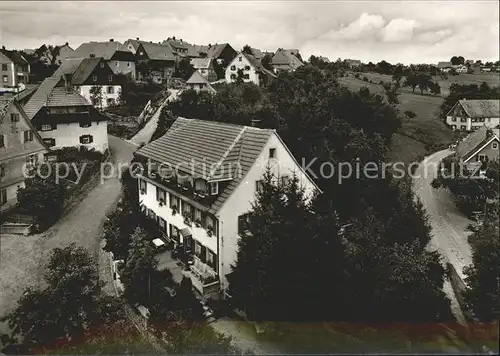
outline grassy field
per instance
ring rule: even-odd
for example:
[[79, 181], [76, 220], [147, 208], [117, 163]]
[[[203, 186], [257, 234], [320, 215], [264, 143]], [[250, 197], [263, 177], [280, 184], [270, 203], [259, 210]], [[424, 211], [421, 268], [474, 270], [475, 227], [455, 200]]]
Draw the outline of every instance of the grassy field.
[[[401, 161], [409, 163], [425, 154], [429, 146], [449, 143], [456, 138], [452, 130], [447, 127], [439, 116], [439, 109], [445, 97], [449, 92], [449, 88], [452, 83], [469, 84], [479, 84], [486, 82], [492, 86], [498, 86], [500, 82], [499, 76], [495, 74], [460, 74], [456, 76], [451, 76], [446, 80], [438, 78], [442, 93], [438, 95], [426, 94], [422, 95], [417, 88], [414, 94], [410, 88], [401, 88], [398, 107], [401, 113], [409, 110], [415, 113], [417, 117], [410, 119], [404, 119], [400, 132], [394, 136], [390, 159], [396, 161]], [[352, 90], [358, 90], [366, 86], [373, 93], [383, 94], [384, 90], [379, 81], [391, 82], [391, 76], [375, 73], [360, 73], [360, 79], [356, 78], [350, 73], [348, 77], [342, 77], [338, 81]], [[373, 83], [363, 81], [364, 76]]]

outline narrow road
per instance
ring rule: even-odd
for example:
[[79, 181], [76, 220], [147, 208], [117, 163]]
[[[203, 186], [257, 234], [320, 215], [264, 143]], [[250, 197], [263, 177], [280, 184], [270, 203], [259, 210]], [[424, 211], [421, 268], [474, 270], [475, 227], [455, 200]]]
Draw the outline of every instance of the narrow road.
[[420, 164], [415, 173], [414, 184], [415, 192], [422, 202], [427, 212], [432, 229], [432, 238], [428, 248], [433, 251], [438, 250], [445, 259], [445, 261], [453, 264], [460, 276], [464, 279], [463, 268], [472, 264], [472, 251], [467, 239], [470, 234], [466, 227], [472, 222], [460, 212], [456, 206], [452, 194], [446, 188], [434, 189], [431, 185], [432, 180], [437, 176], [437, 171], [439, 163], [453, 152], [447, 149], [435, 153], [428, 157]]
[[147, 144], [151, 139], [156, 129], [158, 124], [158, 120], [161, 114], [163, 107], [169, 102], [173, 100], [177, 97], [179, 90], [169, 89], [168, 91], [170, 95], [163, 101], [153, 115], [142, 129], [137, 133], [131, 139], [126, 141], [137, 146], [141, 145], [143, 143]]
[[[73, 242], [85, 248], [97, 258], [99, 254], [104, 216], [112, 210], [120, 195], [121, 187], [118, 175], [117, 164], [130, 162], [136, 147], [124, 141], [113, 136], [109, 136], [109, 146], [113, 153], [114, 175], [99, 182], [97, 186], [85, 194], [57, 223], [44, 233], [29, 236], [9, 235], [2, 235], [0, 242], [1, 249], [0, 308], [0, 317], [11, 311], [16, 305], [18, 299], [27, 287], [39, 287], [44, 273], [44, 267], [48, 261], [52, 250], [57, 247], [65, 247]], [[6, 323], [0, 323], [0, 333], [9, 331]], [[100, 270], [106, 266], [99, 263]], [[109, 280], [110, 274], [106, 274]]]

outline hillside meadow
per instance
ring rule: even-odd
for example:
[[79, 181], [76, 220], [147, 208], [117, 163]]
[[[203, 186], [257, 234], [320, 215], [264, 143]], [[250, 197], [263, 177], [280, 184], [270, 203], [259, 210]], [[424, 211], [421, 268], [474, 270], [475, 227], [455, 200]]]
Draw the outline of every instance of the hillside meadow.
[[[462, 74], [451, 76], [445, 80], [439, 77], [435, 78], [441, 87], [441, 94], [435, 95], [428, 93], [421, 94], [418, 88], [413, 93], [411, 88], [404, 87], [399, 90], [400, 94], [398, 108], [402, 113], [409, 110], [415, 113], [416, 117], [410, 119], [404, 118], [400, 132], [394, 135], [390, 158], [394, 161], [401, 161], [409, 163], [419, 159], [425, 154], [434, 149], [430, 146], [446, 145], [455, 139], [456, 135], [443, 122], [439, 116], [440, 106], [445, 98], [449, 93], [449, 89], [452, 83], [467, 84], [479, 84], [485, 82], [492, 86], [500, 86], [500, 75], [491, 73], [482, 74]], [[349, 73], [348, 77], [339, 78], [339, 82], [352, 90], [357, 91], [365, 86], [373, 93], [384, 94], [384, 90], [380, 82], [391, 82], [391, 76], [375, 73], [359, 73], [360, 78], [355, 78], [353, 73]], [[364, 76], [373, 83], [363, 81]]]

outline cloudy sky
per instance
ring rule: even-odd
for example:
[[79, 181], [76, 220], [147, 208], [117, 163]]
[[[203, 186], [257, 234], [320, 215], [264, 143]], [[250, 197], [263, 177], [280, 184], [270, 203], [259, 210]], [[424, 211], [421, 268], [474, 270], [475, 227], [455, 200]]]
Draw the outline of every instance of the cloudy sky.
[[8, 48], [34, 48], [43, 44], [61, 44], [68, 41], [74, 49], [87, 40], [101, 41], [112, 38], [119, 41], [137, 37], [156, 42], [175, 36], [191, 43], [202, 44], [228, 42], [238, 51], [245, 44], [264, 50], [274, 51], [279, 47], [299, 49], [304, 58], [312, 54], [327, 56], [331, 59], [350, 58], [376, 62], [384, 59], [391, 62], [414, 63], [431, 63], [448, 59], [453, 55], [461, 55], [468, 59], [499, 60], [499, 1], [449, 1], [433, 2], [389, 1], [383, 2], [341, 1], [255, 1], [251, 2], [223, 1], [199, 1], [164, 2], [128, 1], [79, 2], [73, 1], [42, 2], [0, 1], [0, 42]]

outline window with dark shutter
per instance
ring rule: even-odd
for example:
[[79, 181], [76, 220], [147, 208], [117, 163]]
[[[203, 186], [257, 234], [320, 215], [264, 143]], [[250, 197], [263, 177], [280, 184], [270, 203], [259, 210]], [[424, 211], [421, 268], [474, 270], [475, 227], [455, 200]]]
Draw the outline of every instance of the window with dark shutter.
[[7, 203], [7, 191], [6, 189], [2, 189], [1, 191], [0, 198], [0, 205], [3, 205]]
[[207, 248], [205, 246], [201, 245], [201, 258], [200, 256], [201, 261], [205, 263], [207, 260], [207, 256], [206, 258], [207, 252]]
[[0, 148], [3, 147], [5, 147], [5, 143], [4, 136], [3, 134], [1, 135], [0, 136]]

